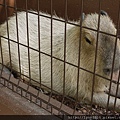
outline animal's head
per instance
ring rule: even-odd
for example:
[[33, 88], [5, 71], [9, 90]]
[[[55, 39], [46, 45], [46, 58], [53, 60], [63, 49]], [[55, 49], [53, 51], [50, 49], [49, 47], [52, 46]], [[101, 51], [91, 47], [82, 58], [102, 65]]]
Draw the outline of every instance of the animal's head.
[[[113, 60], [115, 45], [116, 38], [114, 35], [116, 35], [117, 30], [116, 30], [115, 26], [109, 16], [103, 11], [101, 11], [100, 19], [100, 23], [98, 23], [99, 15], [95, 13], [96, 14], [89, 14], [84, 17], [82, 18], [84, 18], [82, 26], [93, 29], [95, 29], [93, 30], [88, 29], [84, 28], [83, 27], [82, 33], [83, 31], [82, 38], [83, 38], [82, 45], [82, 50], [83, 48], [85, 52], [84, 55], [85, 57], [86, 55], [88, 59], [86, 65], [86, 70], [87, 68], [91, 71], [93, 71], [94, 67], [95, 59], [96, 48], [97, 38], [98, 40], [97, 52], [96, 69], [96, 73], [109, 78], [111, 74], [112, 68]], [[113, 71], [114, 73], [118, 72], [118, 71], [120, 67], [120, 52], [119, 39], [117, 39], [116, 51], [115, 52], [114, 66]], [[97, 30], [99, 29], [99, 33], [94, 30]], [[113, 34], [111, 35], [107, 35], [109, 34]], [[104, 34], [107, 33], [109, 33], [108, 34]], [[99, 26], [99, 28], [97, 27]]]

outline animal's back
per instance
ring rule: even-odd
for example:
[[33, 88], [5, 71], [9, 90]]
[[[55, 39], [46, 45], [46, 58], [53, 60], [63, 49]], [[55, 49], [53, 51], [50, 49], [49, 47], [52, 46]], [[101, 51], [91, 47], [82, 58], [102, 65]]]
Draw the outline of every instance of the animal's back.
[[[53, 89], [59, 91], [61, 94], [63, 91], [63, 86], [64, 62], [62, 62], [53, 58], [53, 73], [51, 73], [51, 56], [50, 58], [51, 52], [51, 40], [52, 38], [52, 48], [53, 56], [59, 59], [64, 59], [64, 46], [65, 34], [64, 36], [65, 30], [65, 24], [66, 23], [55, 20], [52, 21], [53, 23], [51, 27], [51, 19], [49, 18], [44, 17], [40, 16], [40, 21], [38, 21], [38, 17], [37, 15], [30, 13], [28, 13], [28, 23], [26, 22], [27, 20], [26, 13], [24, 12], [20, 12], [22, 13], [18, 13], [17, 18], [18, 27], [17, 28], [16, 21], [16, 16], [12, 17], [8, 20], [9, 32], [9, 39], [13, 41], [10, 41], [10, 49], [12, 65], [12, 69], [17, 71], [20, 72], [26, 76], [27, 76], [49, 87], [51, 87], [51, 75], [53, 75]], [[3, 38], [2, 39], [2, 45], [4, 56], [4, 64], [9, 64], [10, 60], [9, 51], [8, 40]], [[0, 29], [0, 34], [5, 37], [8, 38], [7, 32], [7, 28], [6, 25], [8, 24], [4, 24], [0, 26], [3, 29]], [[71, 75], [74, 79], [68, 81], [68, 82], [66, 80], [66, 89], [68, 87], [70, 93], [70, 89], [76, 93], [76, 90], [71, 89], [71, 86], [67, 85], [68, 83], [72, 83], [75, 78], [71, 73], [70, 76], [68, 73], [69, 78], [71, 79]], [[72, 29], [73, 25], [68, 25], [67, 23], [67, 32], [71, 27]], [[76, 67], [75, 70], [74, 70], [71, 65], [71, 69], [69, 71], [77, 71]], [[46, 14], [42, 13], [41, 14], [49, 17], [51, 16]], [[19, 50], [20, 54], [19, 54], [18, 53], [18, 43], [16, 42], [19, 42]], [[39, 46], [40, 48], [41, 54], [39, 58]], [[41, 24], [38, 28], [38, 22]], [[27, 79], [27, 77], [23, 77], [23, 79]], [[30, 48], [28, 49], [28, 43]], [[27, 29], [27, 24], [28, 26], [28, 32]], [[20, 62], [19, 60], [19, 56], [20, 55]], [[51, 33], [52, 33], [52, 37], [51, 38]], [[40, 43], [39, 45], [39, 41], [40, 39]], [[28, 56], [28, 52], [30, 53]], [[41, 71], [41, 75], [40, 77], [40, 73]], [[59, 18], [59, 19], [63, 20], [60, 18]], [[18, 65], [20, 64], [21, 66]]]

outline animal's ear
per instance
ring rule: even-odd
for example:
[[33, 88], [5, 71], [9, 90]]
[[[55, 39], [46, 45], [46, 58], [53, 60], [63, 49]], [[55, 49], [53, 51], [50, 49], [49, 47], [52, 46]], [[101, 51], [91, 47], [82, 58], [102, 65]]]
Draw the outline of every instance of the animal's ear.
[[85, 13], [82, 13], [82, 21], [84, 21], [85, 17]]
[[103, 10], [101, 10], [100, 13], [102, 15], [108, 16], [107, 12], [106, 12]]

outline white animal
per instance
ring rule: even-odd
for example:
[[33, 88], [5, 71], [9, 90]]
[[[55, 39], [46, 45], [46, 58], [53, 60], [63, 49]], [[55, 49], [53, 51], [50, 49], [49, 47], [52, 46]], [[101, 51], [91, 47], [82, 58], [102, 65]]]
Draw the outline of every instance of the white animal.
[[[40, 86], [45, 89], [50, 90], [45, 87], [46, 86], [53, 89], [61, 94], [65, 91], [65, 95], [75, 98], [77, 97], [77, 83], [78, 85], [78, 100], [82, 100], [89, 103], [91, 102], [91, 98], [93, 82], [94, 71], [95, 55], [97, 36], [97, 32], [95, 31], [83, 28], [80, 34], [80, 28], [81, 27], [66, 23], [66, 29], [65, 28], [65, 23], [54, 19], [53, 18], [51, 27], [51, 22], [50, 15], [43, 13], [39, 13], [43, 16], [40, 16], [40, 21], [38, 21], [38, 17], [36, 14], [38, 12], [30, 11], [36, 13], [34, 14], [28, 12], [28, 22], [27, 22], [26, 12], [21, 12], [17, 14], [18, 27], [16, 23], [16, 16], [10, 17], [8, 21], [8, 31], [6, 22], [0, 26], [1, 45], [2, 47], [3, 59], [4, 63], [3, 64], [18, 72], [22, 71], [21, 72], [21, 76], [24, 80], [29, 81], [30, 79], [30, 83], [35, 85]], [[98, 40], [97, 58], [96, 63], [96, 68], [95, 73], [107, 78], [110, 78], [111, 73], [112, 69], [113, 56], [116, 37], [108, 35], [103, 33], [99, 33]], [[109, 87], [109, 81], [99, 76], [95, 75], [93, 97], [93, 104], [97, 104], [103, 107], [107, 107], [108, 95], [105, 91], [107, 91]], [[111, 19], [106, 15], [100, 15], [100, 26], [99, 30], [103, 32], [115, 35], [116, 33], [116, 29]], [[98, 28], [98, 14], [90, 14], [86, 15], [83, 21], [82, 26], [91, 28], [97, 30]], [[119, 40], [117, 43], [114, 66], [113, 72], [114, 72], [113, 76], [116, 81], [115, 73], [119, 74], [118, 73], [120, 65], [119, 61], [120, 55], [119, 44]], [[65, 29], [66, 31], [66, 63], [64, 68], [64, 56], [65, 34]], [[114, 102], [115, 98], [110, 96], [109, 107], [111, 110], [114, 106]], [[117, 98], [115, 110], [120, 111], [120, 100]], [[54, 56], [52, 59], [52, 73], [51, 70], [51, 38], [52, 40], [52, 56]], [[79, 43], [81, 40], [80, 57], [80, 62], [79, 59]], [[78, 66], [79, 61], [80, 63], [79, 75], [78, 74]], [[55, 16], [52, 16], [57, 19], [64, 20]], [[38, 26], [38, 22], [40, 23], [40, 29]], [[9, 46], [7, 37], [9, 40], [10, 46]], [[51, 74], [52, 76], [52, 85], [51, 82]], [[80, 24], [79, 20], [76, 24]], [[78, 82], [78, 75], [80, 80]], [[52, 37], [50, 36], [52, 31]], [[11, 58], [11, 64], [10, 61], [10, 56]], [[28, 31], [26, 30], [28, 26]], [[19, 51], [17, 50], [19, 46]], [[40, 46], [40, 51], [38, 50]]]

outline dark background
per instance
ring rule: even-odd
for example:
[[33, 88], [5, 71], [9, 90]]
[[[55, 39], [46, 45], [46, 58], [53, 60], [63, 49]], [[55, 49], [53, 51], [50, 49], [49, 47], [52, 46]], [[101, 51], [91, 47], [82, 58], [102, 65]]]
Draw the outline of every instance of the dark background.
[[[51, 9], [51, 0], [39, 0], [39, 5], [38, 4], [38, 0], [6, 0], [0, 0], [0, 23], [4, 22], [6, 20], [5, 7], [6, 6], [1, 6], [1, 4], [5, 4], [5, 1], [8, 6], [10, 6], [14, 7], [14, 6], [18, 8], [17, 10], [20, 11], [24, 9], [25, 10], [27, 5], [27, 9], [34, 10], [38, 10], [38, 5], [39, 7], [39, 10], [49, 13], [50, 13]], [[101, 9], [105, 11], [106, 11], [113, 20], [116, 25], [117, 25], [118, 14], [119, 10], [119, 0], [101, 0]], [[67, 10], [68, 18], [71, 20], [78, 20], [80, 18], [81, 10], [81, 0], [67, 0]], [[91, 13], [95, 13], [95, 12], [99, 13], [99, 0], [82, 0], [84, 1], [83, 6], [83, 12], [86, 14]], [[65, 0], [52, 0], [52, 9], [53, 13], [56, 13], [58, 17], [59, 16], [64, 18], [65, 12]], [[8, 16], [11, 16], [13, 14], [14, 10], [13, 8], [9, 8], [8, 11]], [[26, 1], [27, 1], [27, 3], [26, 5]]]

